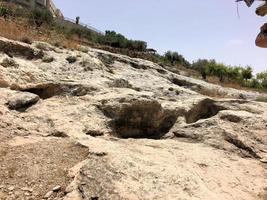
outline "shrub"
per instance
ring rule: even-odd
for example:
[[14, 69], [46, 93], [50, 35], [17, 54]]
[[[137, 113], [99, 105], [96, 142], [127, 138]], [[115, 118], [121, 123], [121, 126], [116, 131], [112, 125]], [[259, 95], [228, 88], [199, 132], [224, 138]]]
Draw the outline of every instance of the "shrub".
[[70, 56], [65, 59], [71, 64], [76, 62], [77, 60], [78, 59], [74, 56]]
[[54, 61], [54, 58], [50, 56], [46, 56], [41, 60], [46, 63], [50, 63]]
[[30, 23], [31, 23], [37, 26], [38, 27], [39, 27], [43, 24], [45, 23], [48, 24], [52, 24], [53, 20], [53, 17], [51, 13], [46, 9], [38, 10], [40, 9], [34, 9], [36, 10], [32, 10], [30, 14]]
[[89, 49], [83, 46], [80, 46], [79, 48], [79, 52], [80, 51], [84, 53], [88, 53], [89, 50], [87, 50]]
[[56, 47], [62, 47], [61, 42], [57, 41], [52, 44]]
[[28, 37], [23, 37], [19, 40], [22, 42], [28, 44], [32, 44], [32, 40]]
[[100, 54], [98, 57], [104, 65], [109, 66], [113, 64], [114, 64], [114, 58], [112, 56], [103, 54]]
[[198, 60], [192, 64], [192, 68], [200, 72], [204, 80], [205, 78], [206, 80], [206, 76], [215, 76], [219, 78], [220, 82], [225, 82], [225, 80], [237, 82], [242, 83], [252, 78], [253, 76], [251, 67], [241, 68], [243, 67], [234, 67], [226, 65], [222, 63], [218, 63], [214, 60], [198, 59], [200, 60]]
[[6, 18], [10, 16], [12, 16], [12, 10], [8, 8], [1, 6], [0, 7], [0, 17], [2, 17]]
[[45, 51], [49, 50], [48, 44], [40, 42], [36, 44], [35, 47], [41, 50]]
[[245, 68], [243, 68], [241, 73], [243, 78], [243, 79], [248, 80], [252, 78], [253, 76], [252, 72], [253, 72], [252, 68], [248, 66]]
[[256, 75], [256, 76], [259, 81], [261, 84], [262, 88], [267, 89], [267, 71], [259, 73]]
[[141, 52], [146, 51], [147, 47], [147, 43], [143, 41], [137, 40], [130, 40], [121, 34], [119, 34], [114, 31], [106, 31], [106, 32], [105, 36], [100, 37], [98, 41], [100, 43], [111, 46], [111, 47], [120, 48], [124, 49], [123, 48], [135, 51], [139, 51]]
[[18, 67], [18, 65], [13, 59], [9, 58], [7, 58], [3, 59], [4, 60], [0, 63], [3, 67], [7, 68], [8, 67]]
[[191, 65], [183, 56], [176, 52], [169, 51], [165, 53], [164, 56], [164, 60], [168, 62], [173, 65], [179, 64], [180, 65], [187, 67], [191, 66]]

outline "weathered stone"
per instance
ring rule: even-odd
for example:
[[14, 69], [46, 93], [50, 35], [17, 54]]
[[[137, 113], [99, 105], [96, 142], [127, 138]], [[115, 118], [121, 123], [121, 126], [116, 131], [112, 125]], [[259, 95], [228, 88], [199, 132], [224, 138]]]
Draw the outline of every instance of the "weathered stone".
[[36, 95], [31, 93], [23, 92], [24, 93], [20, 92], [22, 93], [17, 93], [12, 96], [8, 101], [8, 108], [12, 110], [25, 110], [39, 101], [39, 96]]
[[[61, 188], [58, 193], [51, 191], [45, 196], [49, 199], [77, 200], [86, 199], [186, 199], [241, 199], [248, 200], [266, 197], [267, 174], [265, 162], [267, 155], [267, 104], [251, 101], [265, 95], [254, 92], [226, 88], [189, 77], [182, 71], [140, 59], [89, 48], [87, 54], [74, 50], [52, 51], [47, 43], [46, 57], [54, 57], [53, 64], [44, 62], [40, 59], [32, 61], [26, 53], [14, 51], [7, 52], [20, 67], [0, 67], [0, 115], [0, 157], [3, 158], [0, 164], [0, 176], [5, 188], [1, 188], [0, 199], [7, 199], [6, 195], [11, 194], [10, 198], [42, 199], [46, 191], [51, 190], [56, 184], [60, 184]], [[16, 186], [27, 186], [33, 188], [34, 192], [25, 188], [11, 191], [7, 189], [12, 184]], [[204, 91], [225, 95], [223, 99], [210, 97]], [[65, 59], [70, 55], [80, 58], [78, 62], [68, 63]], [[32, 106], [27, 112], [20, 113], [9, 110], [9, 104], [15, 109], [22, 111]], [[7, 40], [0, 37], [1, 42], [11, 42], [14, 49], [17, 42]], [[18, 43], [24, 47], [36, 50], [34, 46]], [[0, 62], [8, 56], [0, 53]], [[38, 95], [42, 100], [36, 104]]]
[[48, 199], [49, 198], [53, 195], [53, 191], [50, 191], [46, 193], [44, 197], [44, 199]]
[[52, 192], [57, 192], [61, 190], [61, 186], [57, 185], [59, 186], [55, 186], [52, 190], [54, 191]]

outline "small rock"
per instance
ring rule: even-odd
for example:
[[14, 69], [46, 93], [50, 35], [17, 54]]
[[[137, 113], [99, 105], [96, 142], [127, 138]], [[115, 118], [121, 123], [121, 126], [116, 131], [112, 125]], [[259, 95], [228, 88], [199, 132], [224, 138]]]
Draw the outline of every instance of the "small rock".
[[13, 191], [15, 188], [16, 187], [12, 186], [8, 188], [9, 191]]
[[49, 198], [53, 195], [53, 191], [49, 191], [49, 193], [48, 191], [44, 197], [44, 199], [48, 199]]
[[32, 193], [33, 191], [33, 189], [31, 188], [24, 187], [20, 189], [23, 191], [24, 191]]
[[32, 195], [28, 192], [25, 192], [24, 194], [25, 196], [29, 196]]
[[267, 164], [267, 159], [261, 159], [260, 162], [265, 163]]
[[25, 109], [33, 105], [39, 101], [39, 96], [36, 95], [31, 93], [25, 92], [21, 93], [17, 93], [17, 94], [13, 96], [9, 99], [7, 104], [8, 104], [9, 109], [14, 110]]
[[55, 186], [52, 190], [54, 191], [52, 192], [57, 192], [61, 190], [61, 186], [57, 185], [59, 186]]

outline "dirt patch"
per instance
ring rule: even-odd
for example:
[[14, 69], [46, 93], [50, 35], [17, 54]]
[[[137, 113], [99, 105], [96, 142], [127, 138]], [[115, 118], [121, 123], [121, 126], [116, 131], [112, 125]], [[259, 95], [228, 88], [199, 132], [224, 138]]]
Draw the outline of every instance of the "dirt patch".
[[[118, 193], [115, 188], [113, 183], [119, 180], [120, 180], [121, 176], [120, 172], [116, 172], [118, 171], [112, 166], [108, 163], [108, 159], [104, 156], [94, 155], [89, 156], [89, 160], [85, 166], [81, 169], [80, 176], [80, 180], [79, 190], [82, 195], [84, 199], [98, 200], [103, 199], [124, 199]], [[82, 183], [86, 183], [87, 184], [82, 184]]]
[[11, 142], [12, 146], [11, 146], [6, 143], [0, 143], [0, 179], [3, 186], [0, 190], [1, 199], [12, 199], [16, 200], [29, 199], [42, 199], [47, 192], [53, 190], [51, 189], [59, 184], [62, 188], [60, 192], [53, 194], [53, 197], [61, 197], [64, 195], [64, 191], [67, 185], [72, 181], [67, 175], [69, 169], [77, 164], [87, 158], [88, 153], [88, 149], [81, 146], [76, 145], [72, 142], [70, 140], [53, 138], [42, 139], [34, 138], [34, 142], [29, 142], [29, 138], [25, 139], [25, 141], [21, 138], [17, 138]]

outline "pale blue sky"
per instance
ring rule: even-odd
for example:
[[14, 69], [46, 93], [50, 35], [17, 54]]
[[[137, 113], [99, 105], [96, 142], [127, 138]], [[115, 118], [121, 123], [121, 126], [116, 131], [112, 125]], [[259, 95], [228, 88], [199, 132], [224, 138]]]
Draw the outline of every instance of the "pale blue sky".
[[201, 58], [214, 58], [219, 61], [227, 64], [238, 65], [251, 65], [256, 72], [259, 71], [267, 70], [267, 49], [262, 49], [255, 46], [255, 39], [262, 24], [267, 22], [267, 18], [259, 17], [255, 15], [255, 10], [257, 3], [251, 8], [247, 8], [244, 3], [239, 3], [240, 19], [238, 18], [235, 0], [202, 0], [204, 1], [190, 0], [123, 0], [54, 0], [56, 5], [60, 8], [65, 16], [75, 19], [76, 16], [80, 16], [82, 22], [87, 23], [101, 30], [114, 30], [132, 39], [140, 39], [148, 42], [149, 47], [155, 48], [159, 53], [163, 53], [168, 50], [177, 51], [185, 56], [188, 60], [192, 61]]

